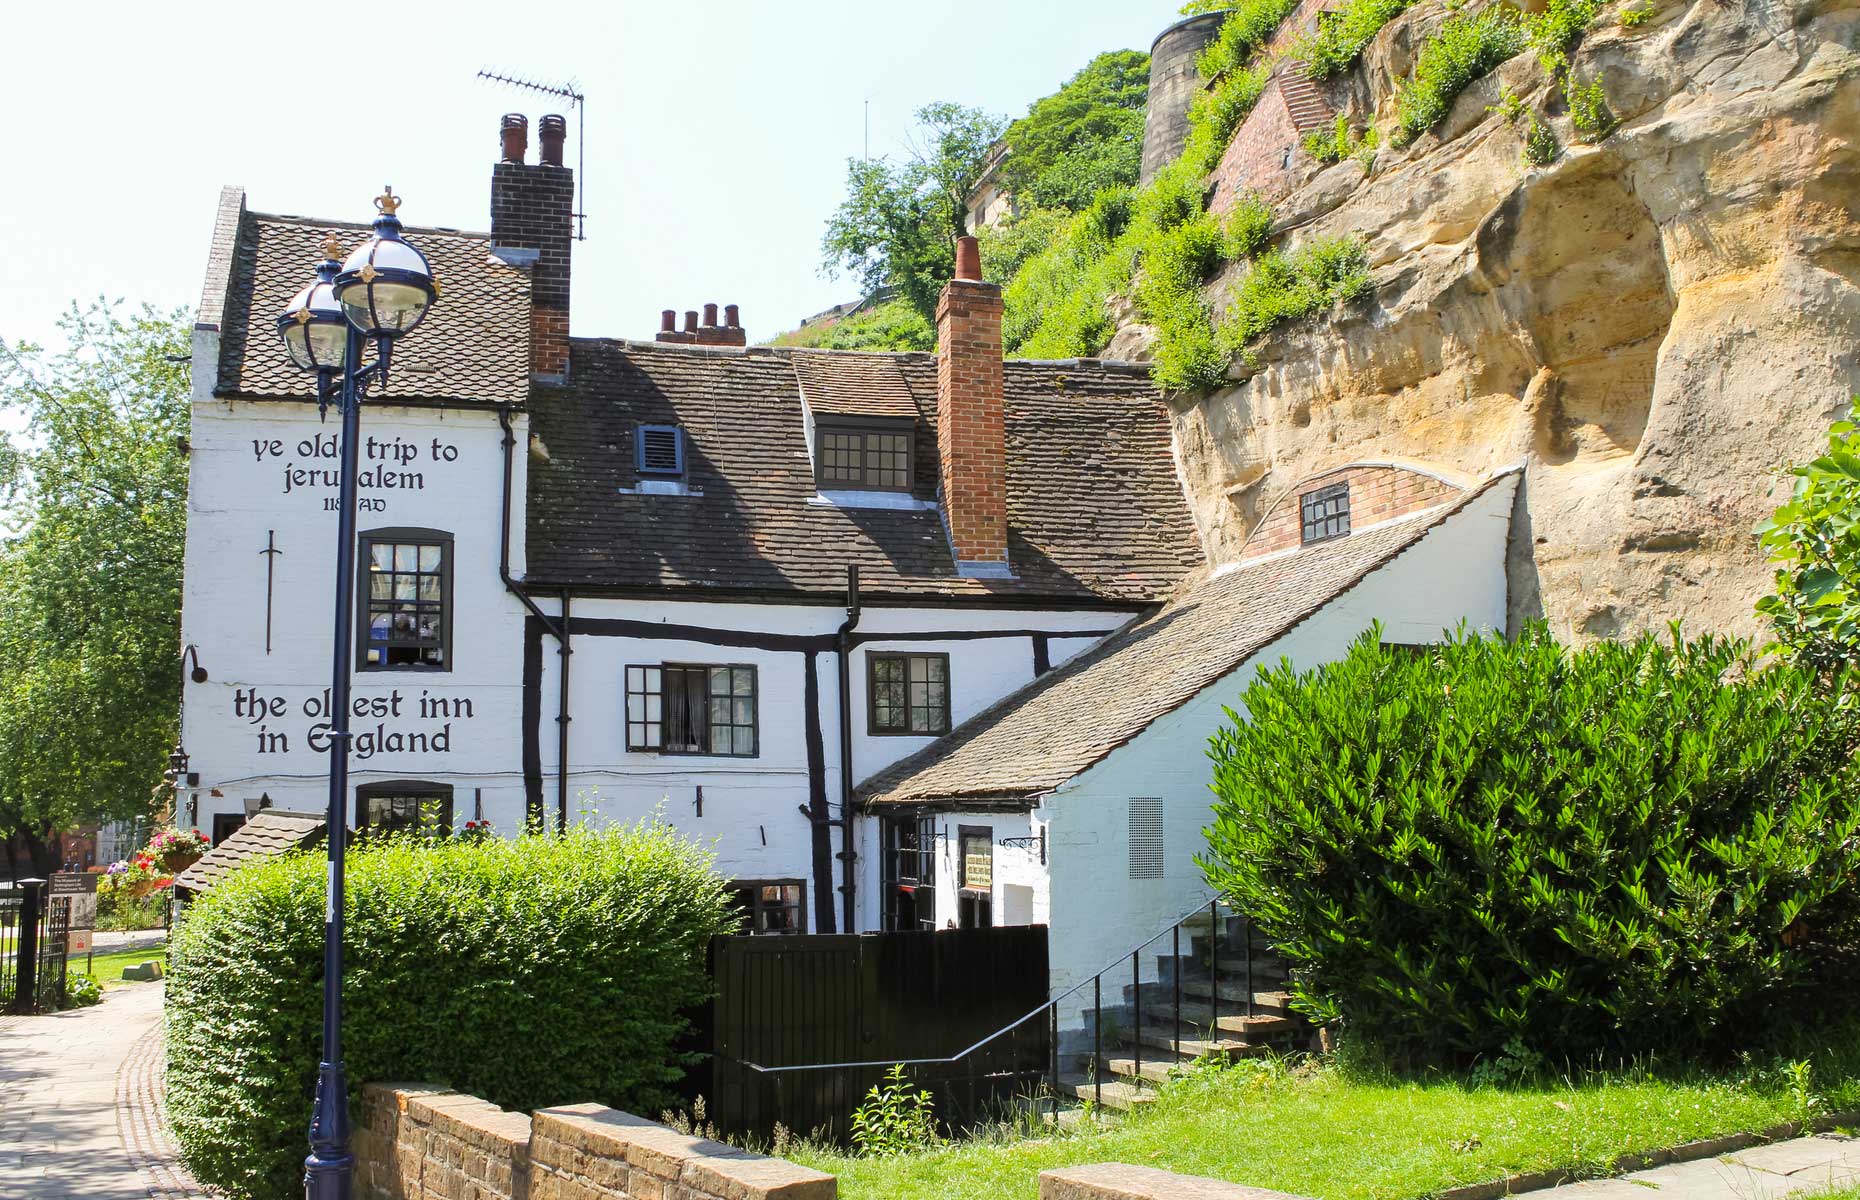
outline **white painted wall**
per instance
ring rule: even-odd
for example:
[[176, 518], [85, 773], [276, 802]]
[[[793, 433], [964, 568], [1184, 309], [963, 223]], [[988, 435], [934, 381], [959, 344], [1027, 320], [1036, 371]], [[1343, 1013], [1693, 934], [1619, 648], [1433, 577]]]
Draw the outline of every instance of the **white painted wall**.
[[[1326, 607], [1050, 796], [1049, 868], [1052, 986], [1057, 994], [1113, 965], [1123, 966], [1134, 947], [1168, 928], [1211, 895], [1194, 857], [1205, 849], [1203, 830], [1212, 816], [1207, 740], [1225, 723], [1224, 705], [1245, 713], [1239, 696], [1259, 668], [1286, 658], [1302, 670], [1342, 658], [1352, 641], [1378, 619], [1388, 641], [1425, 643], [1464, 622], [1477, 629], [1503, 631], [1506, 612], [1505, 552], [1515, 482], [1508, 479]], [[1132, 797], [1163, 798], [1165, 869], [1162, 879], [1129, 878], [1129, 802]], [[1062, 1027], [1076, 1027], [1092, 998], [1089, 987], [1061, 1004]], [[1144, 979], [1155, 979], [1156, 955], [1169, 950], [1166, 938], [1143, 954]], [[1121, 997], [1127, 970], [1107, 981], [1105, 1002]]]
[[[183, 643], [195, 645], [209, 681], [184, 684], [183, 740], [201, 784], [190, 792], [197, 826], [210, 831], [215, 813], [243, 813], [246, 801], [267, 793], [277, 807], [322, 811], [326, 803], [327, 755], [314, 746], [329, 678], [336, 528], [335, 487], [305, 473], [334, 470], [338, 417], [321, 422], [310, 403], [214, 400], [197, 390], [192, 413], [189, 506], [183, 603]], [[462, 411], [369, 404], [362, 413], [363, 471], [385, 468], [398, 487], [363, 486], [357, 529], [405, 526], [441, 529], [454, 534], [452, 670], [358, 671], [352, 690], [357, 700], [382, 703], [390, 715], [351, 721], [359, 740], [350, 760], [353, 783], [411, 777], [453, 784], [455, 821], [473, 817], [475, 789], [482, 789], [484, 814], [506, 831], [521, 826], [523, 798], [516, 733], [520, 711], [521, 608], [498, 579], [503, 435], [494, 410]], [[443, 750], [397, 753], [373, 749], [376, 733], [446, 734]], [[275, 535], [271, 650], [265, 650], [267, 534]], [[468, 702], [469, 717], [422, 716], [422, 701]], [[518, 415], [514, 486], [519, 497], [524, 486], [526, 418]], [[513, 564], [522, 567], [523, 526], [520, 512], [513, 523]]]

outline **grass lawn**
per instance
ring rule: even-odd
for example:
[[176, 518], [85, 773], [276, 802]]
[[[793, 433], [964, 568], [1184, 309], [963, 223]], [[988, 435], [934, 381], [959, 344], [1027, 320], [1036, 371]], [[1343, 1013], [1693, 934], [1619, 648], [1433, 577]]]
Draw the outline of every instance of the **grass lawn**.
[[843, 1200], [1033, 1200], [1041, 1169], [1105, 1161], [1148, 1165], [1326, 1200], [1408, 1200], [1458, 1185], [1551, 1168], [1599, 1175], [1619, 1156], [1729, 1133], [1760, 1130], [1802, 1117], [1806, 1099], [1816, 1114], [1860, 1108], [1860, 1021], [1815, 1038], [1813, 1052], [1795, 1051], [1815, 1064], [1807, 1096], [1792, 1088], [1772, 1055], [1743, 1070], [1683, 1074], [1645, 1068], [1511, 1088], [1475, 1087], [1462, 1080], [1359, 1078], [1327, 1065], [1294, 1069], [1247, 1065], [1186, 1078], [1167, 1086], [1158, 1102], [1114, 1128], [1023, 1140], [1000, 1135], [909, 1156], [865, 1159], [805, 1146], [790, 1157], [838, 1176]]
[[[161, 962], [165, 971], [166, 965], [166, 943], [162, 945], [144, 950], [122, 951], [94, 955], [91, 960], [90, 974], [106, 989], [119, 986], [135, 986], [120, 979], [124, 967], [153, 960]], [[73, 956], [67, 961], [68, 970], [84, 973], [85, 961], [83, 956]]]

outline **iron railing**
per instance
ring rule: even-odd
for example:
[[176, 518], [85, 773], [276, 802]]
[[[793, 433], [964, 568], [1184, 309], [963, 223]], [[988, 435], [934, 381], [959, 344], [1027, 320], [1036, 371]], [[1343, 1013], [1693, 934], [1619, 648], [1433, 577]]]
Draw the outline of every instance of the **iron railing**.
[[44, 880], [21, 880], [9, 887], [0, 888], [0, 1011], [19, 1014], [52, 1011], [63, 1005], [66, 991], [67, 906], [49, 899]]

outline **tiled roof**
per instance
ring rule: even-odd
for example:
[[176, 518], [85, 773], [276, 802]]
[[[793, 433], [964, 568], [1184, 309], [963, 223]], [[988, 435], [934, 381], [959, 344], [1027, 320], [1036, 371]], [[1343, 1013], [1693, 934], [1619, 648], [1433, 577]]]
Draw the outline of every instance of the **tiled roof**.
[[324, 831], [324, 816], [277, 809], [263, 809], [256, 813], [240, 828], [175, 878], [176, 888], [198, 892], [205, 892], [250, 859], [267, 857], [319, 841]]
[[[529, 281], [522, 271], [492, 257], [489, 235], [409, 226], [404, 233], [427, 256], [443, 292], [418, 330], [396, 349], [389, 386], [381, 398], [519, 403], [529, 396]], [[276, 335], [274, 320], [293, 294], [310, 281], [330, 233], [351, 247], [368, 236], [368, 226], [319, 222], [247, 212], [242, 213], [220, 322], [222, 335], [216, 395], [246, 398], [305, 398], [314, 393], [311, 377], [291, 365]]]
[[805, 401], [814, 412], [847, 415], [916, 418], [919, 408], [894, 355], [865, 353], [819, 352], [792, 354], [792, 361]]
[[1201, 692], [1516, 472], [1502, 472], [1442, 509], [1368, 528], [1349, 537], [1225, 571], [1203, 575], [1151, 617], [1138, 622], [967, 721], [940, 740], [869, 778], [857, 791], [864, 803], [873, 807], [977, 801], [1026, 800], [1059, 787]]
[[[1162, 599], [1203, 557], [1174, 469], [1166, 411], [1144, 372], [1090, 361], [1056, 363], [1008, 362], [1005, 370], [1010, 579], [965, 579], [957, 575], [940, 513], [933, 508], [840, 508], [815, 499], [794, 352], [761, 348], [744, 350], [578, 339], [572, 342], [570, 388], [538, 394], [531, 404], [531, 429], [540, 443], [529, 467], [527, 579], [534, 584], [638, 589], [677, 588], [843, 596], [847, 564], [860, 566], [865, 593], [1150, 602]], [[895, 370], [915, 411], [917, 500], [935, 499], [936, 366], [930, 354], [841, 355], [832, 368], [848, 379], [864, 357], [876, 378]], [[639, 423], [680, 425], [686, 432], [689, 495], [635, 494], [634, 430]]]

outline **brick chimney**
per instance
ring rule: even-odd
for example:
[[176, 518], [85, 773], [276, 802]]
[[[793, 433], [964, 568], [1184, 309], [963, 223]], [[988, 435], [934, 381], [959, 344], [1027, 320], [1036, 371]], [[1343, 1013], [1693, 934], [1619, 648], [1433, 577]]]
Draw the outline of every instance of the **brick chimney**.
[[938, 362], [938, 436], [942, 509], [960, 575], [979, 577], [1008, 577], [1003, 367], [1001, 338], [1002, 302], [999, 286], [982, 282], [977, 239], [966, 235], [957, 241], [955, 278], [944, 288], [937, 306]]
[[530, 271], [532, 304], [530, 366], [533, 379], [543, 384], [565, 383], [569, 364], [570, 265], [573, 234], [574, 186], [572, 170], [561, 165], [561, 147], [566, 125], [562, 116], [544, 116], [538, 124], [542, 145], [540, 163], [526, 163], [527, 133], [518, 114], [505, 115], [499, 131], [501, 160], [494, 165], [491, 207], [492, 253]]
[[678, 330], [675, 310], [662, 310], [660, 331], [655, 335], [655, 341], [730, 346], [746, 346], [746, 332], [740, 324], [739, 307], [733, 304], [723, 306], [723, 317], [720, 325], [717, 304], [708, 303], [703, 306], [702, 325], [695, 310], [686, 312], [684, 330]]

